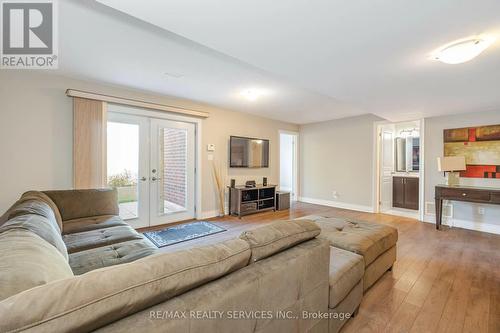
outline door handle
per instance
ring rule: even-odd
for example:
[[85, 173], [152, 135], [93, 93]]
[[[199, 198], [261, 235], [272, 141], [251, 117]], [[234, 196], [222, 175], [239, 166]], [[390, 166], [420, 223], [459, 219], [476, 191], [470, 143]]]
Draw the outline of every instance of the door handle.
[[147, 177], [141, 177], [140, 180], [142, 181], [146, 181], [147, 179]]

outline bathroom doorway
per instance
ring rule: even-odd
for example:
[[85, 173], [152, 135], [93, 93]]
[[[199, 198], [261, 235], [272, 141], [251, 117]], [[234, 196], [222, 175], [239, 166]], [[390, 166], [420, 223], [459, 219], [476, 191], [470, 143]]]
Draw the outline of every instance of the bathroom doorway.
[[423, 219], [424, 204], [423, 181], [424, 172], [423, 167], [423, 125], [423, 120], [392, 123], [388, 122], [381, 122], [376, 125], [377, 149], [376, 177], [375, 210], [377, 212], [419, 219]]

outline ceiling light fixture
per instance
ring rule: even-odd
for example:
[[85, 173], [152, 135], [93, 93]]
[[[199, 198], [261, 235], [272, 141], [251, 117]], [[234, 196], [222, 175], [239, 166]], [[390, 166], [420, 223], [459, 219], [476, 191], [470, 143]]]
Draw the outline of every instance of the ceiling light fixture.
[[180, 73], [172, 72], [164, 72], [163, 74], [168, 77], [170, 77], [178, 79], [184, 77], [184, 75]]
[[458, 40], [444, 46], [433, 52], [432, 57], [434, 59], [447, 64], [460, 64], [471, 60], [479, 55], [491, 45], [492, 45], [496, 38], [483, 36], [481, 37], [477, 37]]
[[269, 94], [269, 92], [265, 90], [261, 89], [251, 88], [249, 89], [245, 89], [240, 92], [240, 95], [246, 99], [250, 101], [254, 101], [261, 97]]

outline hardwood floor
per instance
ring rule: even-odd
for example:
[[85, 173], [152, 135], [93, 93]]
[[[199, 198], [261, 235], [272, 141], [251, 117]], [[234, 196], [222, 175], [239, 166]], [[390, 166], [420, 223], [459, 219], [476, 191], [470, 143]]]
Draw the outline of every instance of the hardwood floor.
[[387, 272], [364, 296], [358, 315], [346, 324], [341, 332], [454, 332], [485, 332], [496, 333], [500, 332], [500, 236], [455, 228], [436, 231], [434, 225], [407, 218], [389, 215], [358, 212], [302, 203], [297, 203], [288, 211], [270, 212], [238, 218], [230, 217], [211, 219], [211, 222], [226, 228], [226, 232], [166, 247], [161, 250], [174, 251], [195, 246], [206, 245], [239, 236], [242, 231], [277, 220], [290, 219], [312, 214], [325, 216], [346, 217], [389, 225], [397, 228], [399, 232], [398, 249], [398, 258], [391, 272]]

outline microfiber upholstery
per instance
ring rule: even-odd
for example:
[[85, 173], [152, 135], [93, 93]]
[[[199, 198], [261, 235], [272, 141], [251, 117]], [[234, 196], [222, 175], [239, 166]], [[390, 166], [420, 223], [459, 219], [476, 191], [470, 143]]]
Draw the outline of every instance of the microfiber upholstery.
[[[6, 302], [0, 302], [0, 332], [7, 332], [15, 330], [30, 330], [34, 332], [88, 332], [100, 327], [174, 297], [246, 266], [249, 260], [251, 252], [247, 243], [239, 238], [221, 243], [177, 252], [156, 254], [130, 263], [103, 268], [69, 279], [51, 282], [40, 288], [34, 288], [13, 296]], [[134, 331], [142, 330], [137, 327], [129, 327]]]
[[[300, 317], [303, 313], [327, 313], [329, 300], [329, 269], [330, 247], [328, 241], [314, 238], [322, 231], [313, 221], [281, 221], [244, 233], [241, 237], [205, 247], [195, 247], [173, 252], [157, 249], [151, 242], [129, 226], [119, 216], [115, 189], [34, 192], [18, 201], [13, 207], [11, 220], [4, 214], [0, 223], [0, 332], [88, 332], [92, 331], [117, 332], [157, 331], [182, 332], [186, 331], [263, 333], [268, 332], [302, 332], [307, 333], [328, 332], [329, 319], [322, 317], [285, 320], [275, 317], [203, 320], [154, 320], [150, 312], [168, 310], [207, 310], [285, 313], [293, 312]], [[354, 304], [352, 291], [337, 307]], [[69, 261], [60, 253], [65, 245]], [[35, 204], [29, 200], [42, 201]]]
[[62, 239], [59, 228], [55, 220], [49, 219], [39, 215], [29, 214], [31, 215], [21, 215], [13, 218], [4, 223], [0, 228], [0, 233], [10, 230], [24, 230], [32, 232], [56, 248], [65, 259], [67, 262], [68, 258], [68, 255], [66, 246]]
[[363, 281], [359, 281], [344, 299], [341, 303], [340, 303], [334, 308], [330, 308], [329, 310], [331, 318], [330, 317], [329, 324], [328, 333], [338, 333], [345, 324], [349, 319], [345, 314], [352, 314], [359, 306], [362, 300], [363, 294]]
[[256, 228], [252, 230], [243, 232], [240, 236], [240, 238], [248, 242], [252, 250], [251, 262], [254, 262], [270, 256], [280, 251], [284, 250], [302, 242], [312, 239], [319, 235], [320, 231], [319, 227], [314, 222], [307, 220], [293, 220], [289, 221], [278, 221], [262, 227]]
[[74, 253], [69, 256], [69, 263], [75, 275], [80, 275], [90, 271], [105, 267], [131, 262], [159, 252], [158, 251], [157, 247], [145, 238], [140, 240], [135, 240], [118, 243], [107, 246], [97, 248]]
[[62, 219], [58, 209], [54, 202], [45, 194], [43, 192], [35, 191], [28, 191], [23, 194], [20, 199], [15, 202], [0, 218], [0, 226], [8, 220], [17, 216], [31, 214], [39, 215], [50, 219], [54, 219], [58, 226], [59, 230], [62, 230]]
[[355, 221], [330, 218], [322, 218], [315, 221], [321, 227], [321, 233], [318, 237], [329, 241], [331, 246], [339, 248], [362, 255], [364, 257], [365, 267], [372, 263], [376, 258], [397, 244], [398, 236], [397, 229], [382, 224], [359, 221]]
[[106, 215], [119, 215], [119, 210], [116, 189], [84, 189], [80, 190], [63, 190], [43, 191], [57, 206], [60, 212], [63, 221], [95, 216]]
[[88, 231], [118, 226], [127, 226], [128, 224], [122, 220], [119, 216], [111, 215], [105, 215], [101, 216], [95, 216], [69, 220], [64, 221], [63, 230], [63, 234], [68, 234]]
[[[302, 312], [321, 313], [328, 313], [328, 268], [329, 248], [328, 241], [312, 239], [269, 257], [255, 262], [232, 273], [164, 302], [114, 322], [97, 330], [96, 333], [108, 333], [157, 332], [250, 333], [328, 333], [328, 319], [315, 318], [303, 319]], [[151, 313], [173, 313], [177, 311], [199, 311], [219, 311], [224, 314], [219, 317], [207, 319], [190, 318], [178, 320], [152, 318]], [[280, 311], [297, 315], [298, 319], [284, 320], [275, 316], [250, 317], [240, 320], [228, 318], [229, 314], [238, 311], [245, 311], [250, 314], [258, 311], [262, 313], [269, 311], [274, 314]]]
[[138, 240], [143, 239], [143, 236], [129, 226], [118, 226], [81, 232], [63, 235], [63, 239], [70, 254], [77, 252], [105, 246], [112, 244], [133, 240]]
[[343, 301], [346, 297], [356, 285], [363, 281], [364, 269], [364, 262], [363, 257], [354, 253], [334, 247], [330, 247], [330, 268], [329, 283], [330, 287], [329, 300], [329, 308], [335, 308], [339, 303]]
[[[59, 280], [73, 277], [73, 274], [67, 261], [56, 248], [34, 233], [28, 230], [18, 229], [10, 229], [0, 233], [0, 304], [11, 304], [8, 300], [1, 302], [4, 299], [21, 295], [20, 293], [26, 290], [42, 285]], [[25, 307], [16, 309], [17, 312], [26, 314], [32, 310], [32, 305], [36, 300], [29, 299], [28, 303]], [[11, 313], [0, 311], [0, 324], [8, 319]], [[0, 327], [0, 332], [8, 331]], [[48, 294], [39, 296], [45, 298]]]

